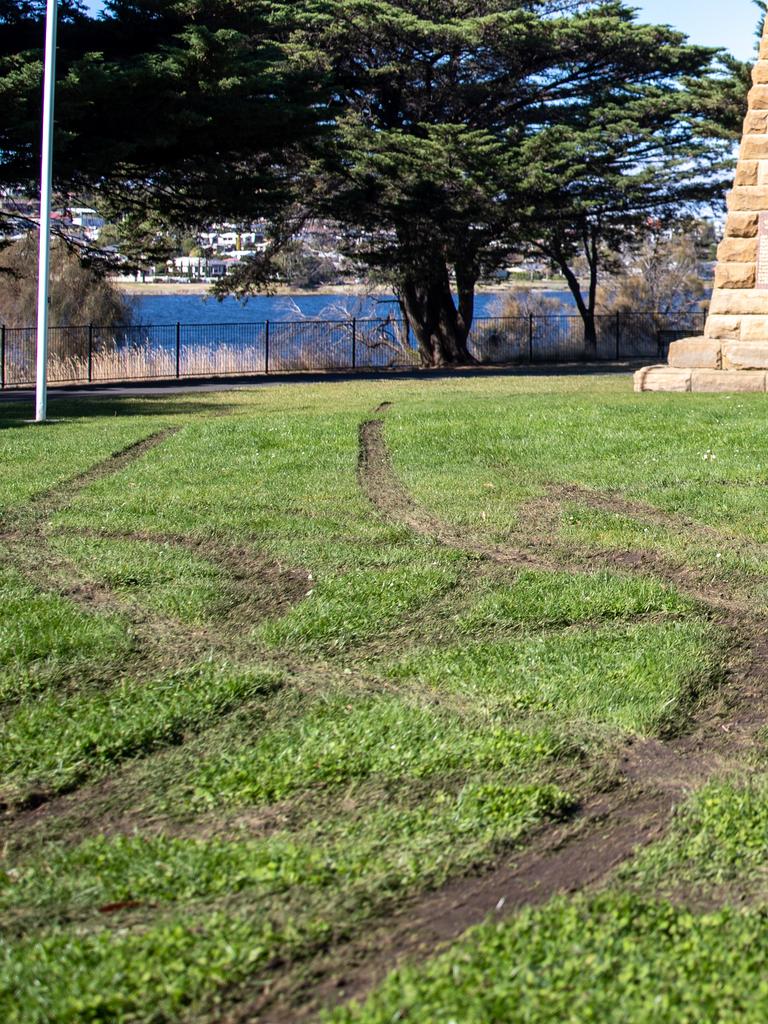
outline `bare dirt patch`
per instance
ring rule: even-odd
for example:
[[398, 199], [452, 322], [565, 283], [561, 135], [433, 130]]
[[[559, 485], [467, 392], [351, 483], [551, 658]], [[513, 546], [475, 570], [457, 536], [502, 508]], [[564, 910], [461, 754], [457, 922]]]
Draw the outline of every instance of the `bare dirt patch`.
[[638, 848], [659, 838], [675, 804], [668, 794], [640, 794], [616, 793], [599, 796], [583, 807], [573, 822], [528, 837], [525, 852], [476, 877], [460, 877], [433, 893], [403, 903], [389, 921], [362, 940], [347, 943], [318, 958], [302, 972], [299, 984], [290, 976], [267, 988], [259, 999], [230, 1013], [225, 1024], [240, 1024], [257, 1019], [267, 1024], [287, 1024], [313, 1019], [321, 1010], [348, 1000], [362, 998], [395, 967], [439, 954], [471, 927], [489, 918], [501, 919], [525, 906], [542, 904], [557, 892], [576, 892], [598, 883], [612, 870], [629, 858]]

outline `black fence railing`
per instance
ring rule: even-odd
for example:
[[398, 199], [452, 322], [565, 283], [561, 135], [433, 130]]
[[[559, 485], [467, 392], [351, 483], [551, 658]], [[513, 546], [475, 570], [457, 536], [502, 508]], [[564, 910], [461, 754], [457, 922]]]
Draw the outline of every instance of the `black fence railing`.
[[[266, 374], [285, 371], [408, 368], [421, 364], [412, 332], [403, 322], [388, 318], [376, 320], [261, 322], [256, 323], [144, 325], [117, 327], [84, 326], [51, 328], [49, 336], [49, 382], [54, 383], [110, 382], [203, 376]], [[582, 318], [575, 315], [536, 315], [477, 318], [473, 324], [468, 347], [473, 356], [482, 364], [532, 364], [603, 360], [631, 360], [665, 358], [670, 340], [704, 332], [704, 313], [631, 313], [597, 316], [597, 350], [588, 350]], [[0, 388], [34, 383], [36, 329], [0, 327]]]

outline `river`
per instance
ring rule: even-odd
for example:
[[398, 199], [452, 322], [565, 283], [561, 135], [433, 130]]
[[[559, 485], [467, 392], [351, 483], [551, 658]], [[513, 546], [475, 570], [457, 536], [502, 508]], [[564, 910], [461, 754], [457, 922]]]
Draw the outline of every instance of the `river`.
[[[143, 324], [213, 324], [293, 321], [305, 317], [332, 320], [377, 318], [386, 316], [388, 311], [399, 312], [391, 296], [382, 295], [369, 299], [355, 295], [323, 294], [288, 296], [254, 296], [244, 303], [229, 297], [220, 302], [204, 295], [174, 294], [142, 294], [129, 296], [129, 300], [134, 310], [134, 320]], [[498, 315], [507, 292], [497, 294], [484, 292], [477, 294], [475, 316], [481, 317]], [[565, 308], [572, 305], [569, 293], [560, 291], [542, 291], [540, 296], [559, 299]]]

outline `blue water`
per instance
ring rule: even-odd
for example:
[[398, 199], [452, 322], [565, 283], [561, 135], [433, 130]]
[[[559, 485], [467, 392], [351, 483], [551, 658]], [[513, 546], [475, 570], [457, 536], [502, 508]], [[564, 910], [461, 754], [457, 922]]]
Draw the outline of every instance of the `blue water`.
[[[231, 297], [220, 301], [199, 295], [158, 294], [134, 296], [131, 300], [135, 313], [134, 319], [143, 324], [213, 324], [293, 321], [305, 317], [339, 320], [355, 318], [361, 319], [385, 317], [389, 311], [399, 318], [399, 310], [391, 296], [379, 296], [369, 300], [356, 296], [318, 294], [298, 296], [256, 296], [243, 303]], [[481, 293], [476, 296], [476, 317], [497, 315], [504, 294]], [[571, 306], [570, 293], [557, 291], [545, 291], [542, 296], [560, 298], [565, 306]]]

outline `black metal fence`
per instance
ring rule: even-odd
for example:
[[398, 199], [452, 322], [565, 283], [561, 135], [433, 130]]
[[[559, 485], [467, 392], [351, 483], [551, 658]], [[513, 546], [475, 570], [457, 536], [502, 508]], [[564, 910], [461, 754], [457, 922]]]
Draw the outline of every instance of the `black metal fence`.
[[[265, 374], [284, 371], [408, 368], [421, 364], [411, 330], [403, 323], [389, 318], [374, 320], [269, 322], [226, 324], [101, 327], [93, 325], [49, 329], [49, 379], [51, 383], [111, 382], [205, 376]], [[704, 332], [704, 313], [631, 313], [597, 316], [597, 351], [587, 351], [583, 321], [576, 315], [536, 315], [476, 318], [469, 340], [469, 351], [482, 364], [540, 364], [592, 360], [617, 361], [664, 358], [670, 340]], [[33, 384], [35, 377], [35, 328], [0, 328], [0, 388]]]

